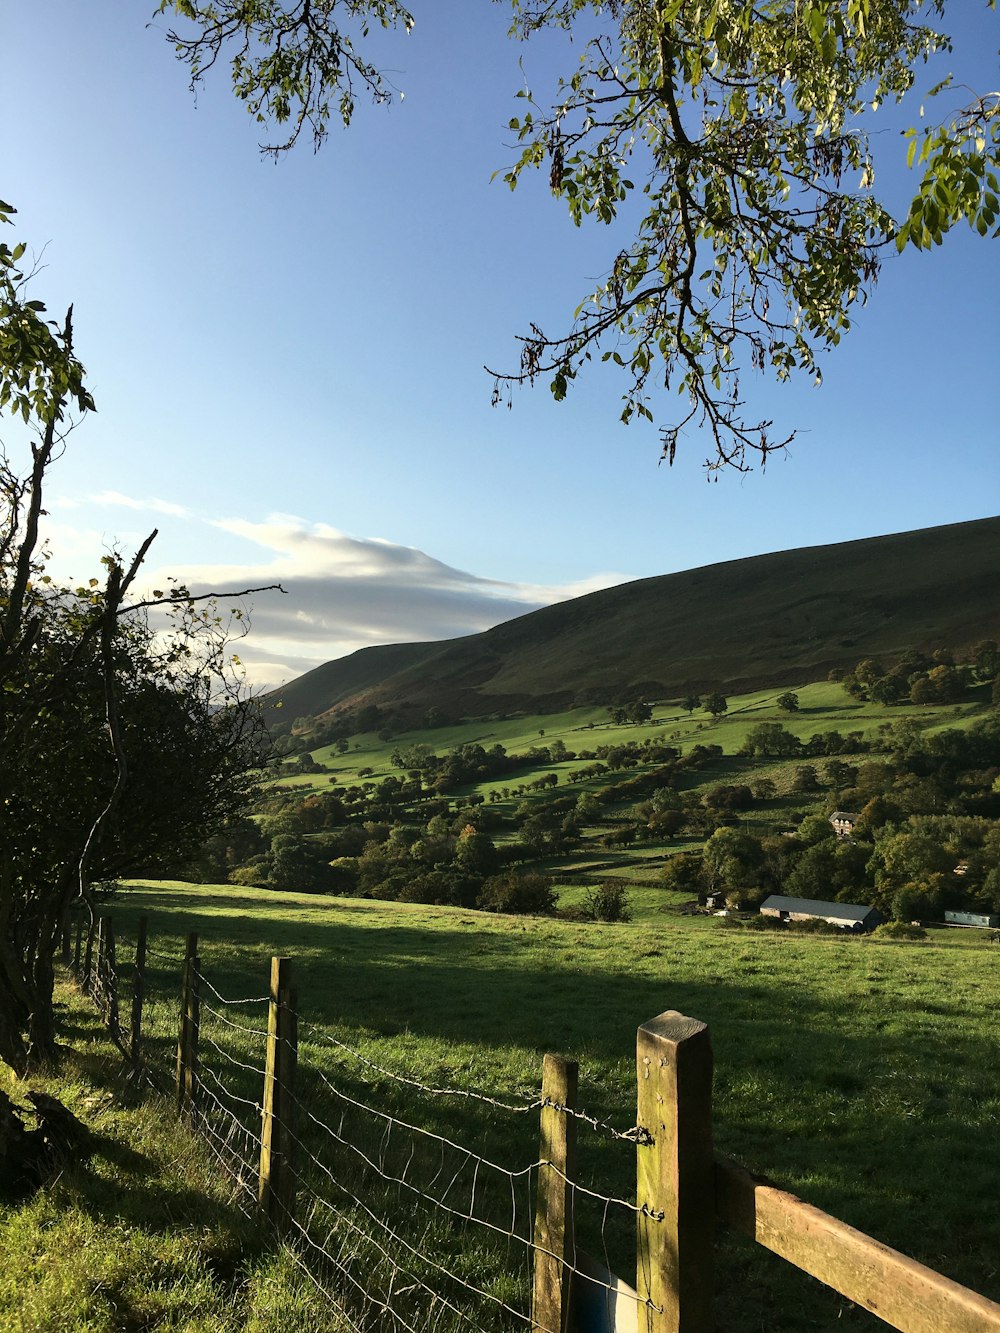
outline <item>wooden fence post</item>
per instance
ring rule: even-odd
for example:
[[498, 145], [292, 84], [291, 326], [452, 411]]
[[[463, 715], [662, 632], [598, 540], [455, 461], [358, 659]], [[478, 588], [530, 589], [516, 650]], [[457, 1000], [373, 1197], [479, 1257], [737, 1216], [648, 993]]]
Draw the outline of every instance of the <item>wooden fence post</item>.
[[563, 1108], [576, 1109], [578, 1087], [578, 1063], [547, 1053], [543, 1060], [540, 1153], [534, 1234], [532, 1333], [567, 1333], [572, 1326], [571, 1303], [576, 1264], [573, 1185], [576, 1159], [576, 1119]]
[[197, 933], [188, 934], [184, 966], [176, 1080], [177, 1113], [191, 1125], [195, 1123], [196, 1107], [198, 1044], [200, 1021], [200, 993], [198, 976], [200, 965]]
[[642, 1132], [637, 1147], [637, 1192], [638, 1220], [637, 1291], [645, 1304], [639, 1307], [639, 1333], [709, 1333], [713, 1328], [713, 1285], [715, 1210], [711, 1114], [712, 1056], [707, 1025], [670, 1010], [640, 1027], [637, 1034], [638, 1126]]
[[82, 955], [83, 918], [82, 913], [77, 920], [77, 925], [73, 967], [74, 972], [78, 981], [80, 980]]
[[96, 916], [91, 911], [88, 922], [83, 971], [81, 984], [82, 988], [86, 993], [90, 993], [92, 980], [94, 948], [98, 925]]
[[109, 916], [104, 918], [103, 936], [103, 1010], [106, 1023], [115, 1037], [120, 1039], [120, 1023], [117, 984], [116, 948], [113, 919]]
[[102, 1002], [102, 995], [105, 976], [105, 916], [97, 916], [95, 924], [95, 940], [94, 951], [95, 955], [92, 959], [92, 968], [90, 976], [91, 984], [90, 988], [92, 996], [99, 1006]]
[[140, 1046], [145, 983], [145, 970], [147, 939], [147, 916], [140, 916], [137, 925], [137, 934], [136, 951], [134, 966], [130, 1026], [130, 1059], [134, 1068], [138, 1069], [141, 1059]]
[[297, 996], [291, 985], [291, 959], [272, 956], [271, 964], [268, 1027], [262, 1113], [262, 1125], [258, 1193], [259, 1203], [279, 1230], [284, 1230], [293, 1217], [295, 1192], [292, 1168], [292, 1148], [295, 1074], [297, 1063]]

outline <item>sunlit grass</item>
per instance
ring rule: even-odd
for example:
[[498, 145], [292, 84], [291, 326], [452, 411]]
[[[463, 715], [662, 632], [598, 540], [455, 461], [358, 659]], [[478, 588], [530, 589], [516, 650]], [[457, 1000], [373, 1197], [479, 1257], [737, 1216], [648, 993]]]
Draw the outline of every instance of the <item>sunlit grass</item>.
[[[185, 930], [198, 929], [204, 970], [227, 995], [263, 994], [270, 953], [292, 955], [305, 1031], [334, 1033], [370, 1058], [420, 1078], [526, 1096], [537, 1094], [542, 1052], [550, 1049], [580, 1060], [583, 1103], [626, 1126], [634, 1115], [634, 1037], [636, 1025], [670, 1007], [709, 1022], [716, 1058], [715, 1137], [719, 1150], [775, 1178], [821, 1207], [989, 1295], [1000, 1295], [994, 1260], [1000, 1229], [995, 1200], [999, 1172], [987, 1150], [1000, 1112], [993, 1071], [996, 1065], [997, 948], [973, 933], [937, 931], [924, 943], [752, 933], [658, 909], [657, 889], [636, 890], [636, 920], [628, 926], [496, 917], [471, 911], [208, 887], [146, 884], [124, 896], [115, 914], [126, 936], [140, 910], [149, 914], [154, 939], [178, 945]], [[727, 1240], [722, 1269], [743, 1283], [739, 1295], [721, 1296], [727, 1329], [865, 1327], [872, 1322], [803, 1280]], [[631, 1189], [630, 1155], [598, 1140], [585, 1148], [585, 1169], [611, 1193]], [[534, 1149], [531, 1126], [495, 1127], [497, 1148], [529, 1160]], [[468, 1110], [450, 1113], [449, 1128], [481, 1144], [482, 1124]], [[333, 1069], [320, 1037], [302, 1059]], [[620, 1269], [629, 1265], [627, 1235], [618, 1232], [613, 1246]], [[787, 1313], [772, 1321], [776, 1290]]]

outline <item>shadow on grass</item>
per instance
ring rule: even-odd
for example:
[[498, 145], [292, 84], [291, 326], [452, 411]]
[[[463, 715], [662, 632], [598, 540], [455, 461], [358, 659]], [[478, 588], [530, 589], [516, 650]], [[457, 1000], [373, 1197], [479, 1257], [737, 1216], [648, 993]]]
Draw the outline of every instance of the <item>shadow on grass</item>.
[[[555, 1050], [581, 1061], [581, 1100], [588, 1109], [625, 1127], [634, 1115], [634, 1039], [636, 1026], [665, 1009], [676, 1009], [710, 1024], [716, 1058], [715, 1133], [719, 1150], [785, 1183], [817, 1206], [997, 1299], [1000, 1287], [991, 1256], [1000, 1242], [995, 1200], [1000, 1171], [990, 1157], [969, 1148], [992, 1140], [1000, 1104], [981, 1072], [996, 1060], [996, 1037], [968, 1022], [963, 999], [949, 991], [944, 956], [938, 994], [908, 994], [902, 982], [882, 984], [880, 954], [863, 940], [773, 941], [706, 932], [696, 955], [689, 932], [562, 925], [460, 912], [425, 926], [401, 911], [396, 924], [349, 900], [296, 901], [309, 920], [283, 917], [288, 905], [235, 894], [165, 890], [141, 897], [154, 931], [176, 951], [186, 930], [198, 926], [204, 971], [224, 995], [264, 995], [270, 953], [293, 956], [305, 1039], [308, 1023], [328, 1028], [393, 1068], [425, 1041], [442, 1065], [439, 1081], [529, 1093], [537, 1089], [541, 1052]], [[601, 1187], [628, 1193], [634, 1167], [622, 1145], [596, 1144], [583, 1154]], [[432, 1128], [461, 1142], [477, 1142], [484, 1129], [476, 1111], [453, 1103], [430, 1111]], [[734, 1316], [733, 1328], [844, 1328], [840, 1302], [815, 1294], [830, 1312], [769, 1325], [763, 1313]], [[378, 1093], [399, 1115], [411, 1114], [405, 1095], [362, 1071], [337, 1070], [346, 1090], [363, 1101]], [[527, 1116], [505, 1140], [517, 1154], [531, 1153], [534, 1127]], [[303, 1087], [321, 1093], [304, 1056], [300, 1066]], [[850, 1327], [882, 1327], [868, 1317], [850, 1313]], [[162, 1037], [160, 1059], [170, 1061], [171, 1041]]]

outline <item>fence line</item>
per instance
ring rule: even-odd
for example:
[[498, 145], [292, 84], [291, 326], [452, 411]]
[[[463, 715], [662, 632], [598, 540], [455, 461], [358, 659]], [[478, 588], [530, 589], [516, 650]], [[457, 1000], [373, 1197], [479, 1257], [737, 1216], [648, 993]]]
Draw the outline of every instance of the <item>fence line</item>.
[[[295, 1261], [327, 1296], [352, 1333], [494, 1333], [526, 1327], [534, 1333], [572, 1333], [583, 1327], [616, 1333], [709, 1333], [713, 1328], [713, 1253], [716, 1228], [729, 1227], [777, 1254], [904, 1333], [1000, 1333], [1000, 1307], [712, 1153], [712, 1057], [707, 1026], [670, 1010], [637, 1030], [637, 1123], [623, 1130], [577, 1107], [577, 1066], [546, 1054], [539, 1097], [508, 1100], [477, 1089], [434, 1086], [384, 1066], [300, 1016], [288, 959], [272, 958], [268, 994], [232, 999], [203, 973], [196, 934], [189, 934], [183, 956], [150, 946], [145, 918], [139, 919], [134, 964], [123, 968], [111, 918], [78, 923], [74, 950], [64, 934], [62, 951], [135, 1075], [164, 1091], [165, 1040], [150, 1021], [153, 973], [173, 975], [177, 1040], [173, 1079], [177, 1110], [234, 1180], [240, 1207], [261, 1209], [287, 1241]], [[328, 1051], [388, 1081], [400, 1097], [415, 1095], [443, 1108], [450, 1100], [480, 1105], [489, 1116], [539, 1115], [539, 1151], [517, 1167], [504, 1166], [384, 1102], [374, 1106], [337, 1082], [312, 1058], [301, 1064], [300, 1030], [313, 1052]], [[584, 1128], [636, 1151], [635, 1202], [580, 1182], [575, 1160], [577, 1131]], [[635, 1219], [636, 1288], [614, 1275], [608, 1230], [615, 1216]], [[603, 1264], [579, 1249], [581, 1207], [597, 1208], [596, 1234]], [[243, 1011], [267, 1004], [267, 1025]], [[131, 983], [130, 1005], [121, 1004], [123, 987]]]

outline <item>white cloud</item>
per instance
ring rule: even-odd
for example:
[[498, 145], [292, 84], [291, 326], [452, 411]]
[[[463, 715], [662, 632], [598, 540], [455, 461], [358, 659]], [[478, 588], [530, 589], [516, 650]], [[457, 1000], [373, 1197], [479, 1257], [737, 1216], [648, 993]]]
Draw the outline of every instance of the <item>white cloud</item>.
[[[234, 594], [244, 589], [279, 584], [286, 590], [252, 595], [252, 633], [237, 648], [251, 684], [260, 688], [280, 684], [328, 661], [369, 645], [448, 639], [476, 633], [541, 607], [626, 581], [629, 576], [615, 573], [598, 574], [564, 585], [524, 584], [483, 577], [445, 564], [421, 550], [380, 538], [359, 538], [325, 523], [310, 523], [293, 515], [275, 514], [260, 522], [237, 517], [207, 521], [165, 501], [137, 501], [110, 490], [91, 500], [60, 506], [85, 510], [92, 525], [97, 504], [141, 510], [157, 507], [186, 517], [193, 530], [187, 549], [198, 549], [197, 527], [211, 526], [248, 545], [248, 559], [224, 563], [172, 565], [144, 573], [140, 580], [147, 590], [169, 586], [170, 575], [196, 594], [211, 591]], [[110, 544], [93, 526], [83, 527], [49, 519], [46, 532], [60, 566], [89, 567]], [[117, 533], [124, 549], [135, 548], [138, 534]]]
[[49, 508], [55, 510], [66, 510], [84, 508], [106, 507], [125, 508], [135, 511], [158, 513], [174, 517], [191, 517], [192, 511], [188, 508], [172, 502], [156, 498], [138, 499], [114, 490], [106, 490], [97, 494], [83, 497], [56, 496], [47, 501]]

